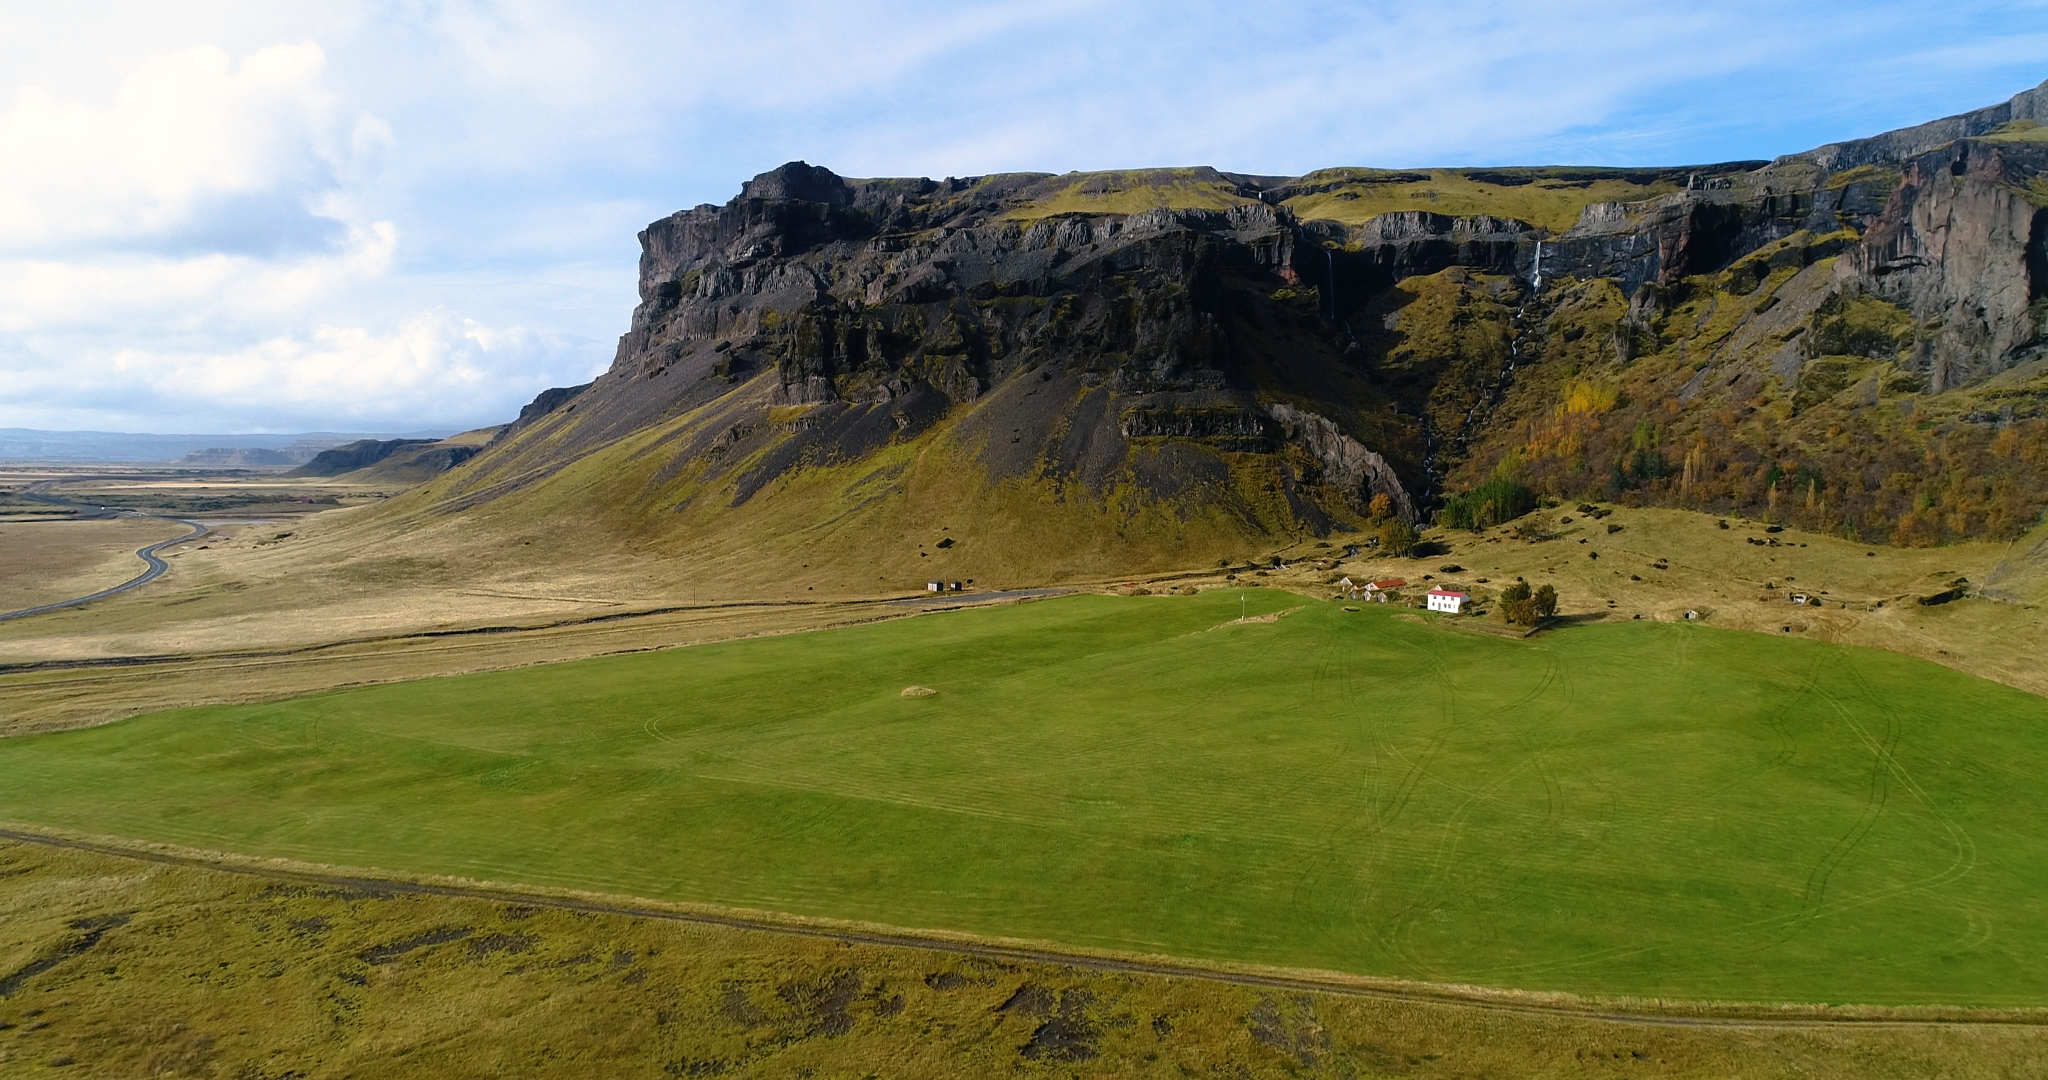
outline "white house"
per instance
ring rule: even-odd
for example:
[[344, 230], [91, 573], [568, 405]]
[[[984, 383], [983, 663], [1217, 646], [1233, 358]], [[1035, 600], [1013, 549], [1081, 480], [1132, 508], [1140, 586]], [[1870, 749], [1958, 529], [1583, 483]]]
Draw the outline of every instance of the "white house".
[[1469, 600], [1469, 593], [1440, 589], [1433, 589], [1428, 593], [1427, 600], [1428, 610], [1453, 614], [1461, 614], [1463, 607]]

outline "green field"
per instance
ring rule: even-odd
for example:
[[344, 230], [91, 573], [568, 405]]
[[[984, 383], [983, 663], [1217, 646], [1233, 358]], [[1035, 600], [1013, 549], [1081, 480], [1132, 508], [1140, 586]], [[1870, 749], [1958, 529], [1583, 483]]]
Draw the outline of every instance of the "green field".
[[338, 692], [272, 704], [163, 713], [98, 729], [0, 741], [0, 819], [213, 848], [1180, 955], [1579, 993], [1780, 1001], [2048, 1006], [2048, 700], [1891, 654], [1688, 626], [1639, 623], [1580, 626], [1527, 642], [1449, 631], [1375, 604], [1357, 612], [1282, 592], [1249, 592], [1251, 614], [1295, 610], [1277, 621], [1236, 625], [1239, 593], [1133, 598], [1085, 596], [780, 637]]

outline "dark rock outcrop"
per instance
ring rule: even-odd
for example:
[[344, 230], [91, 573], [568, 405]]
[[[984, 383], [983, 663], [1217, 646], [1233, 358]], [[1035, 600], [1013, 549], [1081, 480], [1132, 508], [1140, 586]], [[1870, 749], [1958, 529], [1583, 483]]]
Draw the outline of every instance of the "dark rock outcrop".
[[299, 464], [301, 460], [283, 451], [254, 447], [232, 448], [209, 448], [189, 451], [175, 463], [185, 466], [214, 467], [282, 466]]
[[573, 386], [549, 388], [537, 395], [532, 402], [522, 408], [516, 422], [525, 422], [551, 413], [567, 404], [579, 395], [590, 388], [591, 382]]
[[438, 440], [426, 439], [402, 439], [384, 440], [364, 439], [323, 451], [306, 464], [288, 475], [331, 477], [374, 465], [402, 451], [433, 445]]

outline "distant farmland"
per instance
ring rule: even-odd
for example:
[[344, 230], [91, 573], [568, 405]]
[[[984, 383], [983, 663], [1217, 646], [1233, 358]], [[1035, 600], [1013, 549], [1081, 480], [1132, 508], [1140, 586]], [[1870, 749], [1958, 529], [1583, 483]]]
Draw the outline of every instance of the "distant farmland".
[[2048, 701], [1898, 655], [1696, 627], [1640, 623], [1583, 626], [1526, 642], [1455, 632], [1373, 604], [1355, 611], [1283, 592], [1249, 590], [1243, 610], [1280, 619], [1237, 625], [1240, 592], [1141, 598], [1085, 596], [812, 633], [376, 687], [268, 704], [162, 713], [98, 729], [0, 742], [0, 819], [235, 851], [1148, 952], [1497, 986], [1672, 998], [2048, 1006], [2048, 788]]

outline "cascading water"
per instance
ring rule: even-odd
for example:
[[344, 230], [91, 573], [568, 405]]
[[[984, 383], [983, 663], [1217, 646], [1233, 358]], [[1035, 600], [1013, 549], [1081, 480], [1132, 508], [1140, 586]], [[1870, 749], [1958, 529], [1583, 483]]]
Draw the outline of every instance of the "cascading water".
[[1336, 300], [1334, 282], [1334, 258], [1332, 250], [1326, 247], [1326, 287], [1328, 310], [1328, 317], [1334, 319], [1336, 315]]

